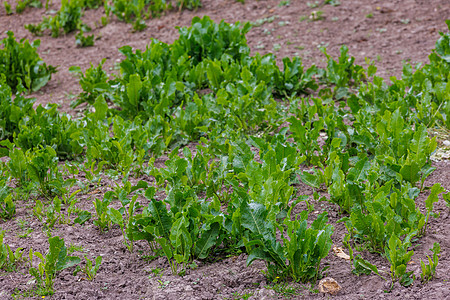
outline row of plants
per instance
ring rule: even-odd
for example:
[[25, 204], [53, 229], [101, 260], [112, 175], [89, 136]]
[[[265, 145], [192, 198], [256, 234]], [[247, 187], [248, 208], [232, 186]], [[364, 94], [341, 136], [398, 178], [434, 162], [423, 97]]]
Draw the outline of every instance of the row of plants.
[[[249, 24], [214, 23], [209, 17], [195, 17], [191, 27], [179, 29], [180, 37], [169, 45], [153, 39], [144, 52], [125, 46], [118, 50], [126, 57], [120, 64], [120, 75], [109, 75], [102, 68], [103, 62], [83, 72], [77, 66], [70, 69], [78, 76], [83, 90], [73, 105], [86, 107], [85, 116], [77, 120], [58, 112], [55, 105], [32, 107], [33, 100], [21, 96], [21, 89], [13, 96], [5, 78], [0, 79], [2, 118], [1, 154], [10, 158], [1, 168], [3, 176], [0, 210], [3, 219], [13, 218], [15, 205], [9, 187], [13, 181], [18, 188], [15, 192], [37, 197], [34, 215], [51, 228], [57, 222], [71, 223], [70, 216], [61, 213], [61, 204], [67, 205], [69, 214], [77, 214], [76, 223], [94, 222], [101, 231], [110, 230], [115, 223], [122, 232], [124, 244], [131, 252], [135, 241], [145, 240], [156, 254], [167, 257], [173, 273], [186, 274], [194, 259], [206, 259], [213, 254], [248, 253], [248, 265], [257, 260], [266, 261], [266, 278], [315, 282], [325, 270], [320, 263], [331, 250], [333, 226], [328, 223], [327, 212], [312, 217], [313, 208], [309, 198], [298, 194], [295, 189], [299, 180], [313, 187], [315, 200], [329, 201], [339, 208], [348, 233], [343, 242], [351, 254], [355, 273], [379, 273], [376, 267], [353, 253], [353, 249], [380, 253], [391, 263], [391, 278], [409, 286], [414, 279], [407, 267], [413, 253], [411, 247], [425, 232], [440, 194], [448, 201], [449, 195], [439, 183], [427, 188], [424, 180], [434, 171], [429, 158], [438, 145], [436, 139], [428, 136], [428, 128], [437, 126], [448, 127], [449, 99], [446, 92], [449, 72], [450, 33], [443, 34], [430, 57], [430, 63], [419, 69], [405, 65], [402, 79], [391, 78], [390, 86], [376, 75], [376, 68], [370, 63], [366, 69], [355, 64], [346, 47], [342, 47], [340, 57], [336, 61], [324, 51], [329, 63], [323, 70], [313, 66], [305, 71], [299, 58], [283, 58], [283, 69], [278, 68], [273, 54], [251, 56], [244, 35], [251, 29]], [[83, 184], [72, 177], [83, 170], [88, 180], [98, 186], [105, 175], [123, 182], [94, 202], [92, 212], [74, 209], [77, 193], [85, 191]], [[423, 282], [432, 279], [440, 255], [437, 244], [427, 266], [423, 263]], [[142, 181], [132, 187], [128, 178], [147, 174], [155, 179], [154, 186]], [[430, 189], [424, 211], [420, 211], [417, 197], [426, 189]], [[155, 167], [155, 158], [167, 154], [164, 168]], [[296, 205], [306, 201], [308, 209], [297, 214]], [[307, 166], [308, 170], [300, 172], [300, 166]], [[67, 160], [62, 170], [59, 161]], [[163, 192], [164, 197], [156, 197], [157, 192]]]
[[[76, 45], [82, 47], [94, 46], [95, 35], [91, 34], [87, 34], [93, 29], [82, 21], [83, 14], [86, 9], [96, 9], [103, 7], [105, 14], [98, 22], [103, 26], [109, 23], [113, 15], [119, 20], [127, 23], [131, 23], [133, 31], [142, 31], [147, 27], [146, 20], [150, 18], [156, 18], [169, 11], [176, 9], [180, 11], [183, 9], [195, 10], [202, 6], [201, 0], [135, 0], [131, 1], [125, 0], [63, 0], [58, 11], [54, 12], [50, 12], [51, 15], [47, 17], [44, 16], [42, 22], [35, 24], [28, 24], [24, 27], [35, 35], [40, 36], [49, 30], [52, 37], [58, 37], [62, 34], [66, 35], [75, 31], [79, 31], [76, 35]], [[44, 6], [41, 0], [21, 0], [16, 3], [15, 10], [16, 13], [21, 13], [28, 7], [42, 8]], [[13, 10], [9, 1], [3, 1], [7, 14], [14, 14]], [[46, 12], [49, 8], [51, 1], [46, 0], [45, 5]]]

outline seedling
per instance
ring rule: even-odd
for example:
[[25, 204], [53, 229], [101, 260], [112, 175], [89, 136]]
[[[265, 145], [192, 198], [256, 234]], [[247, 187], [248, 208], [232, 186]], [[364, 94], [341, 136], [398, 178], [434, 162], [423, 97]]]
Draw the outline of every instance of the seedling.
[[439, 261], [441, 248], [439, 243], [434, 243], [433, 247], [434, 248], [430, 249], [433, 253], [433, 258], [427, 255], [428, 260], [428, 264], [426, 264], [421, 259], [420, 263], [422, 271], [421, 275], [421, 279], [423, 283], [425, 283], [431, 280], [435, 277], [436, 271], [437, 266]]
[[316, 21], [322, 20], [324, 19], [323, 15], [323, 11], [319, 10], [315, 11], [312, 11], [309, 18], [311, 19], [309, 20]]
[[278, 7], [289, 6], [290, 4], [290, 0], [281, 0], [278, 5]]
[[18, 224], [21, 230], [21, 233], [19, 233], [16, 235], [20, 238], [25, 238], [29, 237], [33, 230], [32, 228], [28, 228], [27, 225], [27, 221], [23, 219], [19, 219], [21, 220], [18, 220]]
[[164, 270], [162, 268], [158, 268], [156, 267], [152, 269], [148, 272], [152, 274], [148, 276], [150, 277], [157, 277], [162, 278]]
[[307, 2], [306, 5], [310, 8], [315, 8], [319, 7], [320, 4], [319, 1], [316, 1], [312, 2]]
[[111, 225], [111, 221], [110, 217], [108, 213], [108, 207], [110, 203], [110, 199], [105, 198], [104, 196], [103, 200], [98, 200], [100, 199], [95, 198], [94, 205], [97, 216], [97, 219], [93, 221], [94, 225], [98, 226], [101, 232], [108, 231]]
[[13, 199], [13, 195], [9, 187], [5, 185], [5, 181], [3, 180], [1, 181], [0, 182], [0, 220], [4, 220], [11, 219], [14, 215], [16, 211], [16, 207], [14, 202]]
[[170, 281], [168, 280], [164, 281], [160, 280], [158, 280], [159, 285], [160, 283], [159, 288], [164, 289], [170, 284]]
[[95, 277], [100, 267], [102, 260], [102, 256], [98, 256], [95, 260], [95, 264], [89, 259], [85, 256], [86, 263], [84, 267], [83, 268], [79, 265], [77, 266], [75, 272], [74, 270], [74, 275], [75, 275], [80, 271], [84, 273], [86, 275], [87, 279], [92, 281]]

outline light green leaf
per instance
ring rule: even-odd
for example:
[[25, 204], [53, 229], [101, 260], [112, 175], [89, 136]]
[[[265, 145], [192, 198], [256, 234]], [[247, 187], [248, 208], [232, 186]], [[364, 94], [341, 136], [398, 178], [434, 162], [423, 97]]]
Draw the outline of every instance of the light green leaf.
[[124, 224], [123, 217], [121, 213], [117, 210], [111, 207], [108, 210], [108, 214], [112, 222], [118, 225], [122, 228], [123, 228]]
[[304, 170], [300, 176], [300, 177], [303, 183], [307, 184], [308, 185], [317, 189], [319, 189], [321, 183], [318, 175], [316, 174], [311, 174], [305, 171]]
[[370, 163], [367, 157], [364, 157], [364, 158], [358, 161], [354, 167], [350, 169], [347, 176], [347, 180], [350, 182], [364, 182], [367, 178], [366, 173], [370, 168]]
[[139, 75], [137, 74], [131, 74], [129, 78], [129, 82], [127, 85], [127, 94], [129, 103], [137, 109], [138, 107], [140, 96], [140, 92], [142, 87], [142, 83]]
[[433, 204], [439, 201], [439, 194], [440, 194], [446, 191], [445, 190], [441, 185], [440, 183], [436, 183], [432, 186], [430, 194], [427, 198], [425, 202], [426, 207], [427, 211], [432, 211], [433, 207]]

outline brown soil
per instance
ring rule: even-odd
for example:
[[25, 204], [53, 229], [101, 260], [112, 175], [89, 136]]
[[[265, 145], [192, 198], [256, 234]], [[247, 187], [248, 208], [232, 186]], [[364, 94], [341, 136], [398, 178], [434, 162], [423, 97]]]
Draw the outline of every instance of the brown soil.
[[[148, 29], [132, 34], [131, 26], [113, 19], [106, 27], [98, 27], [103, 9], [85, 12], [84, 21], [94, 28], [94, 34], [99, 37], [92, 48], [76, 48], [74, 34], [55, 39], [48, 36], [41, 37], [40, 55], [49, 64], [58, 66], [58, 71], [47, 86], [32, 95], [40, 103], [59, 103], [63, 112], [75, 113], [68, 104], [81, 91], [77, 81], [68, 71], [69, 66], [78, 65], [83, 70], [107, 57], [106, 69], [113, 73], [115, 64], [122, 58], [117, 49], [125, 44], [143, 50], [151, 37], [169, 43], [178, 37], [175, 26], [188, 26], [195, 15], [208, 15], [217, 22], [224, 18], [227, 22], [246, 21], [257, 22], [272, 16], [274, 20], [253, 28], [247, 36], [249, 44], [254, 52], [275, 52], [278, 57], [300, 55], [305, 65], [316, 64], [324, 67], [325, 59], [318, 47], [326, 46], [328, 53], [336, 57], [342, 45], [347, 45], [358, 64], [363, 64], [365, 57], [375, 61], [381, 77], [401, 76], [402, 60], [425, 63], [441, 31], [446, 30], [445, 20], [450, 14], [450, 3], [446, 0], [395, 0], [391, 1], [371, 0], [341, 0], [341, 6], [326, 5], [316, 8], [309, 7], [306, 1], [291, 0], [290, 6], [279, 6], [280, 0], [247, 0], [245, 4], [230, 0], [203, 0], [203, 8], [196, 11], [171, 12], [158, 19], [147, 20]], [[135, 250], [131, 255], [123, 245], [120, 229], [115, 227], [102, 235], [90, 220], [86, 225], [57, 225], [52, 234], [64, 238], [67, 244], [83, 246], [84, 252], [74, 252], [78, 256], [86, 255], [89, 259], [103, 254], [103, 262], [95, 280], [89, 281], [79, 274], [75, 276], [67, 270], [62, 272], [55, 282], [56, 293], [47, 299], [239, 299], [238, 295], [253, 295], [248, 299], [275, 299], [284, 297], [269, 287], [261, 271], [265, 266], [260, 262], [246, 268], [245, 254], [211, 263], [197, 262], [199, 267], [182, 277], [171, 275], [167, 261], [163, 258], [149, 261], [150, 250], [146, 244], [137, 243]], [[352, 274], [349, 263], [331, 253], [323, 262], [330, 267], [326, 273], [341, 285], [342, 289], [335, 298], [346, 299], [450, 299], [450, 223], [449, 210], [442, 200], [435, 205], [440, 217], [430, 221], [428, 232], [415, 247], [413, 261], [408, 267], [420, 278], [420, 259], [425, 259], [434, 242], [439, 242], [442, 249], [436, 278], [423, 286], [418, 279], [408, 289], [395, 284], [391, 292], [387, 293], [390, 283], [374, 275], [357, 277]], [[6, 242], [13, 248], [22, 247], [42, 252], [49, 248], [42, 224], [31, 214], [33, 203], [21, 201], [15, 218], [0, 225], [0, 229], [7, 230]], [[24, 28], [24, 24], [40, 22], [45, 9], [28, 9], [20, 15], [6, 16], [4, 9], [0, 8], [0, 39], [6, 37], [6, 30], [13, 30], [18, 38], [36, 39]], [[32, 286], [26, 284], [31, 278], [24, 264], [17, 273], [0, 274], [0, 299], [9, 299], [14, 289], [24, 290]], [[335, 223], [340, 217], [334, 205], [320, 202], [314, 203], [318, 212], [326, 209], [335, 228], [333, 239], [336, 246], [342, 246], [342, 237], [347, 233], [342, 223]], [[450, 191], [450, 162], [443, 161], [435, 164], [437, 169], [426, 181], [427, 186], [439, 182]], [[79, 207], [92, 210], [92, 200], [115, 184], [104, 180], [102, 188], [79, 197]], [[299, 292], [293, 299], [323, 298], [327, 296], [315, 293], [307, 286], [291, 283]], [[388, 277], [389, 265], [382, 256], [363, 253], [364, 257], [376, 265]], [[28, 236], [21, 238], [16, 236], [24, 231], [19, 225], [19, 221], [27, 221], [25, 228], [33, 229]], [[323, 12], [323, 20], [311, 21], [309, 17], [315, 9]], [[307, 186], [298, 185], [298, 193], [311, 196], [312, 192]], [[164, 269], [161, 277], [151, 274], [156, 267]], [[425, 192], [418, 201], [422, 203], [427, 196]], [[57, 9], [56, 0], [50, 9]], [[148, 181], [152, 178], [141, 178]]]

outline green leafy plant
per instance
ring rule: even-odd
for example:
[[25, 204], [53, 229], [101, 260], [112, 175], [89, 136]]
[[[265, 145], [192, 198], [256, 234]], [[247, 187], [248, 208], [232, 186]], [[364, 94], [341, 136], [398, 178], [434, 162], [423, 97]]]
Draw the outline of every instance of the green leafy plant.
[[108, 213], [108, 207], [110, 203], [110, 199], [104, 197], [103, 201], [98, 199], [99, 198], [95, 198], [94, 205], [97, 216], [97, 219], [93, 221], [94, 225], [98, 226], [101, 232], [108, 231], [111, 225], [111, 221], [110, 217]]
[[[172, 273], [183, 275], [188, 267], [193, 267], [190, 263], [193, 258], [205, 259], [213, 248], [219, 246], [223, 240], [222, 218], [220, 215], [215, 217], [211, 215], [211, 208], [207, 203], [201, 204], [189, 188], [172, 191], [165, 201], [155, 201], [154, 196], [156, 191], [154, 187], [149, 187], [145, 192], [145, 197], [150, 200], [148, 207], [144, 208], [142, 215], [138, 215], [134, 217], [135, 221], [130, 228], [133, 232], [133, 238], [136, 240], [146, 240], [154, 247], [158, 245], [170, 264]], [[166, 203], [170, 206], [170, 211], [165, 207]], [[200, 210], [205, 213], [199, 214]]]
[[18, 0], [16, 6], [15, 11], [16, 9], [16, 13], [21, 13], [26, 9], [24, 8], [28, 7], [42, 8], [42, 2], [39, 0]]
[[39, 200], [36, 201], [36, 204], [33, 210], [33, 213], [40, 221], [45, 223], [46, 228], [50, 229], [53, 228], [56, 223], [68, 223], [68, 220], [61, 209], [61, 200], [57, 195], [50, 204], [49, 203], [44, 206], [42, 202]]
[[58, 169], [58, 158], [54, 149], [48, 146], [32, 151], [28, 150], [25, 155], [27, 158], [26, 163], [27, 173], [29, 174], [29, 178], [37, 185], [40, 191], [44, 196], [48, 197], [56, 194], [60, 194], [63, 181], [61, 174]]
[[372, 272], [376, 274], [381, 278], [385, 280], [386, 279], [382, 276], [381, 276], [379, 271], [377, 267], [366, 260], [359, 254], [355, 256], [353, 250], [353, 249], [349, 241], [350, 239], [350, 235], [346, 235], [343, 240], [343, 243], [345, 247], [349, 250], [349, 255], [350, 259], [352, 262], [352, 273], [358, 276], [362, 274], [370, 275]]
[[9, 15], [13, 14], [13, 11], [11, 5], [11, 4], [6, 0], [4, 1], [3, 1], [5, 9], [7, 15]]
[[13, 91], [20, 90], [19, 86], [22, 84], [30, 91], [36, 91], [43, 87], [51, 79], [51, 75], [56, 72], [56, 68], [52, 66], [47, 66], [45, 62], [38, 56], [37, 49], [40, 44], [40, 40], [36, 40], [30, 44], [28, 40], [22, 39], [18, 42], [16, 40], [12, 31], [7, 31], [7, 37], [1, 40], [4, 49], [0, 49], [0, 76], [5, 76], [6, 84], [10, 86]]
[[23, 248], [18, 248], [13, 252], [8, 244], [4, 243], [4, 241], [5, 231], [0, 231], [0, 270], [4, 270], [8, 272], [14, 271], [19, 262], [23, 261]]
[[440, 194], [446, 190], [439, 184], [441, 183], [437, 183], [432, 186], [430, 194], [427, 198], [425, 202], [426, 209], [427, 213], [426, 214], [424, 227], [422, 229], [420, 233], [425, 234], [430, 216], [438, 217], [437, 216], [433, 211], [434, 205], [434, 203], [435, 203], [439, 201], [439, 194]]
[[[133, 196], [131, 201], [123, 195], [121, 195], [120, 200], [123, 206], [121, 211], [117, 210], [112, 207], [108, 208], [108, 214], [111, 221], [115, 224], [119, 225], [124, 239], [124, 243], [130, 252], [134, 251], [133, 250], [133, 244], [134, 240], [133, 235], [132, 224], [135, 219], [134, 215], [136, 210], [139, 209], [139, 204], [137, 200], [138, 195]], [[125, 208], [128, 204], [128, 209]]]
[[[110, 9], [113, 14], [117, 16], [121, 20], [130, 23], [134, 21], [134, 24], [137, 24], [135, 29], [140, 29], [139, 24], [142, 24], [143, 20], [142, 19], [143, 12], [147, 1], [143, 0], [135, 0], [131, 1], [121, 0], [113, 0]], [[147, 26], [143, 23], [144, 26], [141, 30]]]
[[102, 256], [97, 256], [94, 263], [89, 259], [85, 256], [85, 258], [86, 262], [84, 267], [80, 267], [80, 265], [77, 266], [75, 272], [74, 270], [74, 275], [75, 275], [80, 271], [84, 273], [86, 275], [87, 279], [92, 281], [95, 277], [99, 269], [102, 262]]
[[307, 224], [308, 213], [304, 210], [300, 215], [298, 220], [290, 221], [290, 211], [282, 224], [286, 225], [286, 230], [282, 232], [283, 239], [283, 244], [276, 241], [275, 236], [276, 223], [268, 218], [269, 213], [263, 205], [255, 203], [248, 203], [241, 206], [241, 225], [251, 231], [254, 236], [249, 239], [245, 238], [244, 243], [249, 254], [247, 261], [248, 265], [257, 259], [261, 259], [266, 262], [267, 270], [265, 274], [268, 279], [272, 281], [278, 278], [284, 279], [291, 278], [297, 281], [306, 282], [310, 281], [315, 282], [321, 273], [320, 266], [321, 260], [327, 256], [331, 248], [332, 242], [330, 238], [334, 228], [326, 223], [328, 219], [325, 213], [320, 214], [308, 229]]
[[[19, 134], [19, 124], [24, 117], [33, 114], [33, 108], [32, 108], [34, 100], [29, 98], [26, 98], [20, 95], [16, 95], [13, 99], [11, 89], [7, 83], [6, 78], [4, 74], [0, 74], [0, 140], [2, 141], [7, 139], [12, 141], [14, 134]], [[5, 148], [0, 148], [2, 156], [8, 156], [10, 148], [4, 141], [2, 145], [7, 147]]]
[[177, 6], [178, 6], [180, 10], [184, 8], [186, 8], [190, 10], [195, 9], [196, 9], [202, 6], [201, 1], [202, 0], [176, 0]]
[[78, 47], [90, 47], [94, 46], [94, 38], [95, 38], [93, 34], [91, 35], [85, 35], [83, 31], [81, 31], [74, 37], [76, 38], [75, 43]]
[[[329, 56], [324, 48], [321, 49], [329, 61], [325, 72], [325, 80], [335, 85], [335, 88], [333, 94], [338, 100], [348, 96], [349, 89], [349, 84], [357, 84], [361, 82], [365, 77], [364, 69], [360, 66], [354, 64], [355, 58], [348, 55], [348, 47], [342, 46], [340, 50], [340, 56], [337, 62]], [[321, 14], [318, 16], [313, 15], [313, 20], [320, 18]]]
[[[54, 292], [53, 284], [58, 272], [76, 265], [81, 261], [79, 257], [71, 256], [67, 256], [67, 249], [62, 238], [56, 236], [49, 238], [49, 251], [45, 256], [38, 252], [34, 252], [30, 248], [29, 258], [30, 266], [29, 272], [35, 279], [37, 288], [36, 293], [41, 296], [52, 295]], [[33, 268], [33, 258], [34, 256], [40, 259], [38, 266]]]
[[394, 280], [398, 280], [402, 285], [407, 286], [411, 285], [415, 277], [411, 277], [412, 271], [408, 272], [406, 270], [407, 265], [414, 253], [412, 250], [408, 252], [408, 249], [411, 245], [411, 238], [417, 234], [416, 232], [411, 232], [402, 242], [398, 237], [393, 234], [389, 240], [388, 247], [386, 247], [385, 254], [391, 264], [391, 276]]
[[18, 180], [19, 185], [24, 186], [29, 180], [29, 174], [27, 170], [27, 158], [22, 150], [15, 148], [9, 153], [10, 160], [7, 165], [7, 167], [10, 172], [11, 176], [17, 180]]
[[450, 209], [450, 193], [448, 192], [444, 194], [441, 195], [443, 195], [443, 199], [444, 199], [448, 208]]
[[81, 133], [78, 122], [74, 121], [70, 115], [58, 113], [57, 104], [51, 104], [44, 107], [38, 106], [35, 111], [29, 111], [29, 115], [20, 122], [19, 132], [14, 138], [14, 143], [24, 150], [31, 149], [35, 150], [41, 147], [51, 146], [55, 151], [58, 157], [62, 159], [69, 157], [73, 158], [79, 155], [84, 151], [79, 140]]
[[60, 9], [55, 16], [43, 17], [43, 21], [36, 25], [31, 24], [25, 25], [25, 28], [35, 35], [42, 35], [43, 31], [47, 29], [51, 29], [51, 36], [56, 38], [61, 35], [61, 31], [65, 34], [72, 32], [79, 28], [82, 24], [81, 19], [84, 0], [62, 0]]
[[428, 260], [428, 264], [425, 264], [421, 259], [420, 263], [422, 271], [421, 276], [421, 281], [425, 283], [433, 279], [436, 273], [436, 269], [439, 261], [441, 248], [439, 243], [434, 243], [433, 247], [434, 248], [430, 249], [433, 253], [433, 258], [431, 258], [427, 255]]
[[0, 219], [4, 220], [11, 219], [14, 215], [16, 211], [16, 206], [13, 200], [13, 194], [10, 189], [5, 183], [5, 180], [0, 180]]

